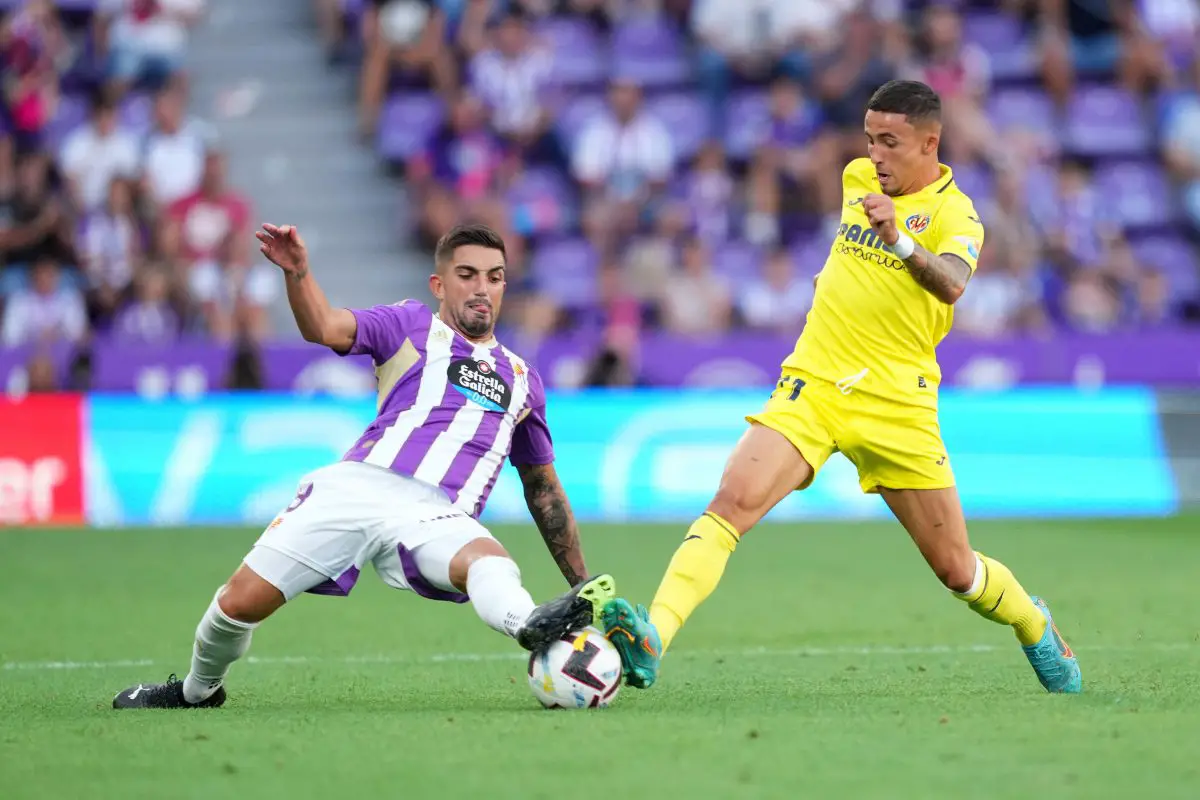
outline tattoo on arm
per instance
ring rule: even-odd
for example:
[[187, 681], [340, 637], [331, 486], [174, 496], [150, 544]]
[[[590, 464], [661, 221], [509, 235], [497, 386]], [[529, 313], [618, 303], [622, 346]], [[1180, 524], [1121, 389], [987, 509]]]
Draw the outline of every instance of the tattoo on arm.
[[952, 304], [961, 297], [972, 274], [970, 266], [961, 258], [953, 254], [934, 255], [920, 245], [916, 245], [914, 252], [904, 262], [913, 278], [920, 286], [946, 304]]
[[295, 282], [298, 282], [304, 279], [308, 274], [309, 270], [306, 264], [294, 272], [288, 272], [286, 273], [288, 277]]
[[523, 484], [527, 506], [552, 556], [566, 580], [573, 586], [586, 578], [587, 573], [575, 520], [563, 488], [552, 465], [519, 465], [517, 468]]

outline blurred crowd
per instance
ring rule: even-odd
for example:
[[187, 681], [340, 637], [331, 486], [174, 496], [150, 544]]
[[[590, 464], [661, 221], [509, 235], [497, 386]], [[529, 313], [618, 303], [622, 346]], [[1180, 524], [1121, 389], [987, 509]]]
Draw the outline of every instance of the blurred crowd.
[[16, 0], [0, 14], [0, 67], [3, 71], [3, 110], [0, 129], [0, 300], [3, 304], [2, 343], [6, 346], [59, 342], [84, 343], [95, 336], [163, 343], [194, 332], [226, 339], [262, 337], [275, 281], [252, 267], [253, 242], [248, 200], [227, 182], [224, 156], [211, 126], [188, 112], [189, 82], [182, 68], [192, 27], [202, 20], [206, 0], [102, 0], [58, 5], [44, 0]]
[[[1180, 327], [1200, 321], [1200, 57], [1199, 0], [313, 0], [331, 68], [357, 76], [357, 113], [364, 142], [402, 175], [418, 237], [427, 246], [460, 219], [482, 220], [502, 230], [510, 247], [509, 299], [503, 319], [515, 346], [528, 347], [570, 330], [599, 334], [608, 346], [595, 369], [618, 375], [643, 331], [656, 330], [705, 339], [744, 329], [794, 335], [801, 328], [840, 208], [840, 169], [865, 152], [861, 123], [865, 102], [890, 77], [920, 78], [942, 93], [945, 115], [943, 154], [988, 227], [978, 272], [957, 308], [956, 335], [991, 338], [1066, 330], [1105, 333]], [[254, 254], [250, 201], [225, 175], [225, 156], [211, 126], [191, 114], [185, 62], [190, 32], [207, 11], [205, 0], [5, 0], [0, 15], [0, 68], [4, 75], [0, 139], [0, 342], [7, 345], [106, 338], [161, 342], [193, 334], [252, 343], [268, 336], [266, 308], [278, 300], [278, 281]]]
[[619, 352], [650, 327], [703, 338], [742, 328], [797, 333], [840, 210], [840, 171], [847, 160], [865, 154], [861, 117], [872, 90], [892, 77], [917, 78], [934, 86], [944, 100], [943, 154], [986, 222], [987, 239], [979, 269], [955, 314], [958, 335], [989, 337], [1071, 330], [1101, 333], [1187, 325], [1200, 319], [1196, 250], [1200, 220], [1200, 7], [1196, 0], [931, 0], [318, 0], [331, 60], [354, 62], [359, 78], [359, 116], [364, 136], [405, 175], [426, 246], [457, 220], [476, 219], [499, 227], [511, 244], [508, 320], [528, 342], [580, 326], [602, 329]]

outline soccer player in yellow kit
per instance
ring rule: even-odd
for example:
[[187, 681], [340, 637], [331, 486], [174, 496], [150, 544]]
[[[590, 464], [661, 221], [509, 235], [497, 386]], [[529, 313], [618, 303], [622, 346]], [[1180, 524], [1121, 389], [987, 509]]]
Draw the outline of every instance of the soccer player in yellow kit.
[[941, 582], [973, 611], [991, 620], [1012, 627], [1041, 684], [1050, 692], [1078, 693], [1083, 686], [1077, 660], [1056, 629], [1045, 602], [1028, 594], [1005, 565], [972, 549], [949, 459], [941, 438], [936, 407], [940, 374], [934, 349], [952, 327], [953, 305], [965, 291], [983, 245], [984, 230], [970, 199], [956, 185], [950, 168], [940, 163], [941, 104], [938, 95], [924, 83], [892, 80], [870, 99], [864, 121], [868, 155], [844, 168], [842, 222], [817, 282], [814, 304], [795, 349], [783, 362], [781, 378], [762, 411], [747, 417], [750, 426], [732, 452], [717, 491], [704, 514], [692, 524], [672, 560], [648, 611], [618, 597], [601, 612], [607, 635], [621, 652], [627, 684], [645, 689], [657, 679], [661, 656], [689, 616], [717, 586], [727, 561], [745, 533], [790, 492], [807, 487], [830, 455], [839, 450], [856, 466], [863, 491], [880, 494]]

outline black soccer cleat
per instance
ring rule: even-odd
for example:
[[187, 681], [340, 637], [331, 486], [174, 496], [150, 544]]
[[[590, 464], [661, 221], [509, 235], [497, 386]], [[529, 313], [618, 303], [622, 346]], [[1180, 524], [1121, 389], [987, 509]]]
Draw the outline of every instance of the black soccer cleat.
[[189, 703], [184, 699], [183, 683], [175, 674], [171, 674], [165, 683], [145, 685], [140, 683], [117, 694], [113, 700], [113, 709], [145, 708], [150, 709], [191, 709], [220, 707], [225, 702], [226, 694], [224, 687], [218, 687], [216, 691], [202, 702], [194, 704]]
[[604, 574], [582, 581], [562, 595], [535, 608], [515, 638], [524, 649], [536, 652], [544, 649], [567, 635], [596, 624], [605, 605], [616, 597], [615, 582], [611, 575]]

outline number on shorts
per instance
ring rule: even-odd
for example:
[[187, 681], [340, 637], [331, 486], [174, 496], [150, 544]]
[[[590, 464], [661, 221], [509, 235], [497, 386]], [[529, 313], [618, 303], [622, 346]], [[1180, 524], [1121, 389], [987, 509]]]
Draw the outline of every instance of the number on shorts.
[[792, 387], [787, 399], [790, 401], [796, 401], [805, 383], [800, 377], [788, 377], [786, 376], [781, 378], [778, 384], [778, 389], [786, 389], [789, 385]]
[[309, 482], [300, 486], [294, 499], [290, 505], [286, 508], [285, 513], [291, 512], [295, 510], [312, 494], [313, 488], [313, 484]]

